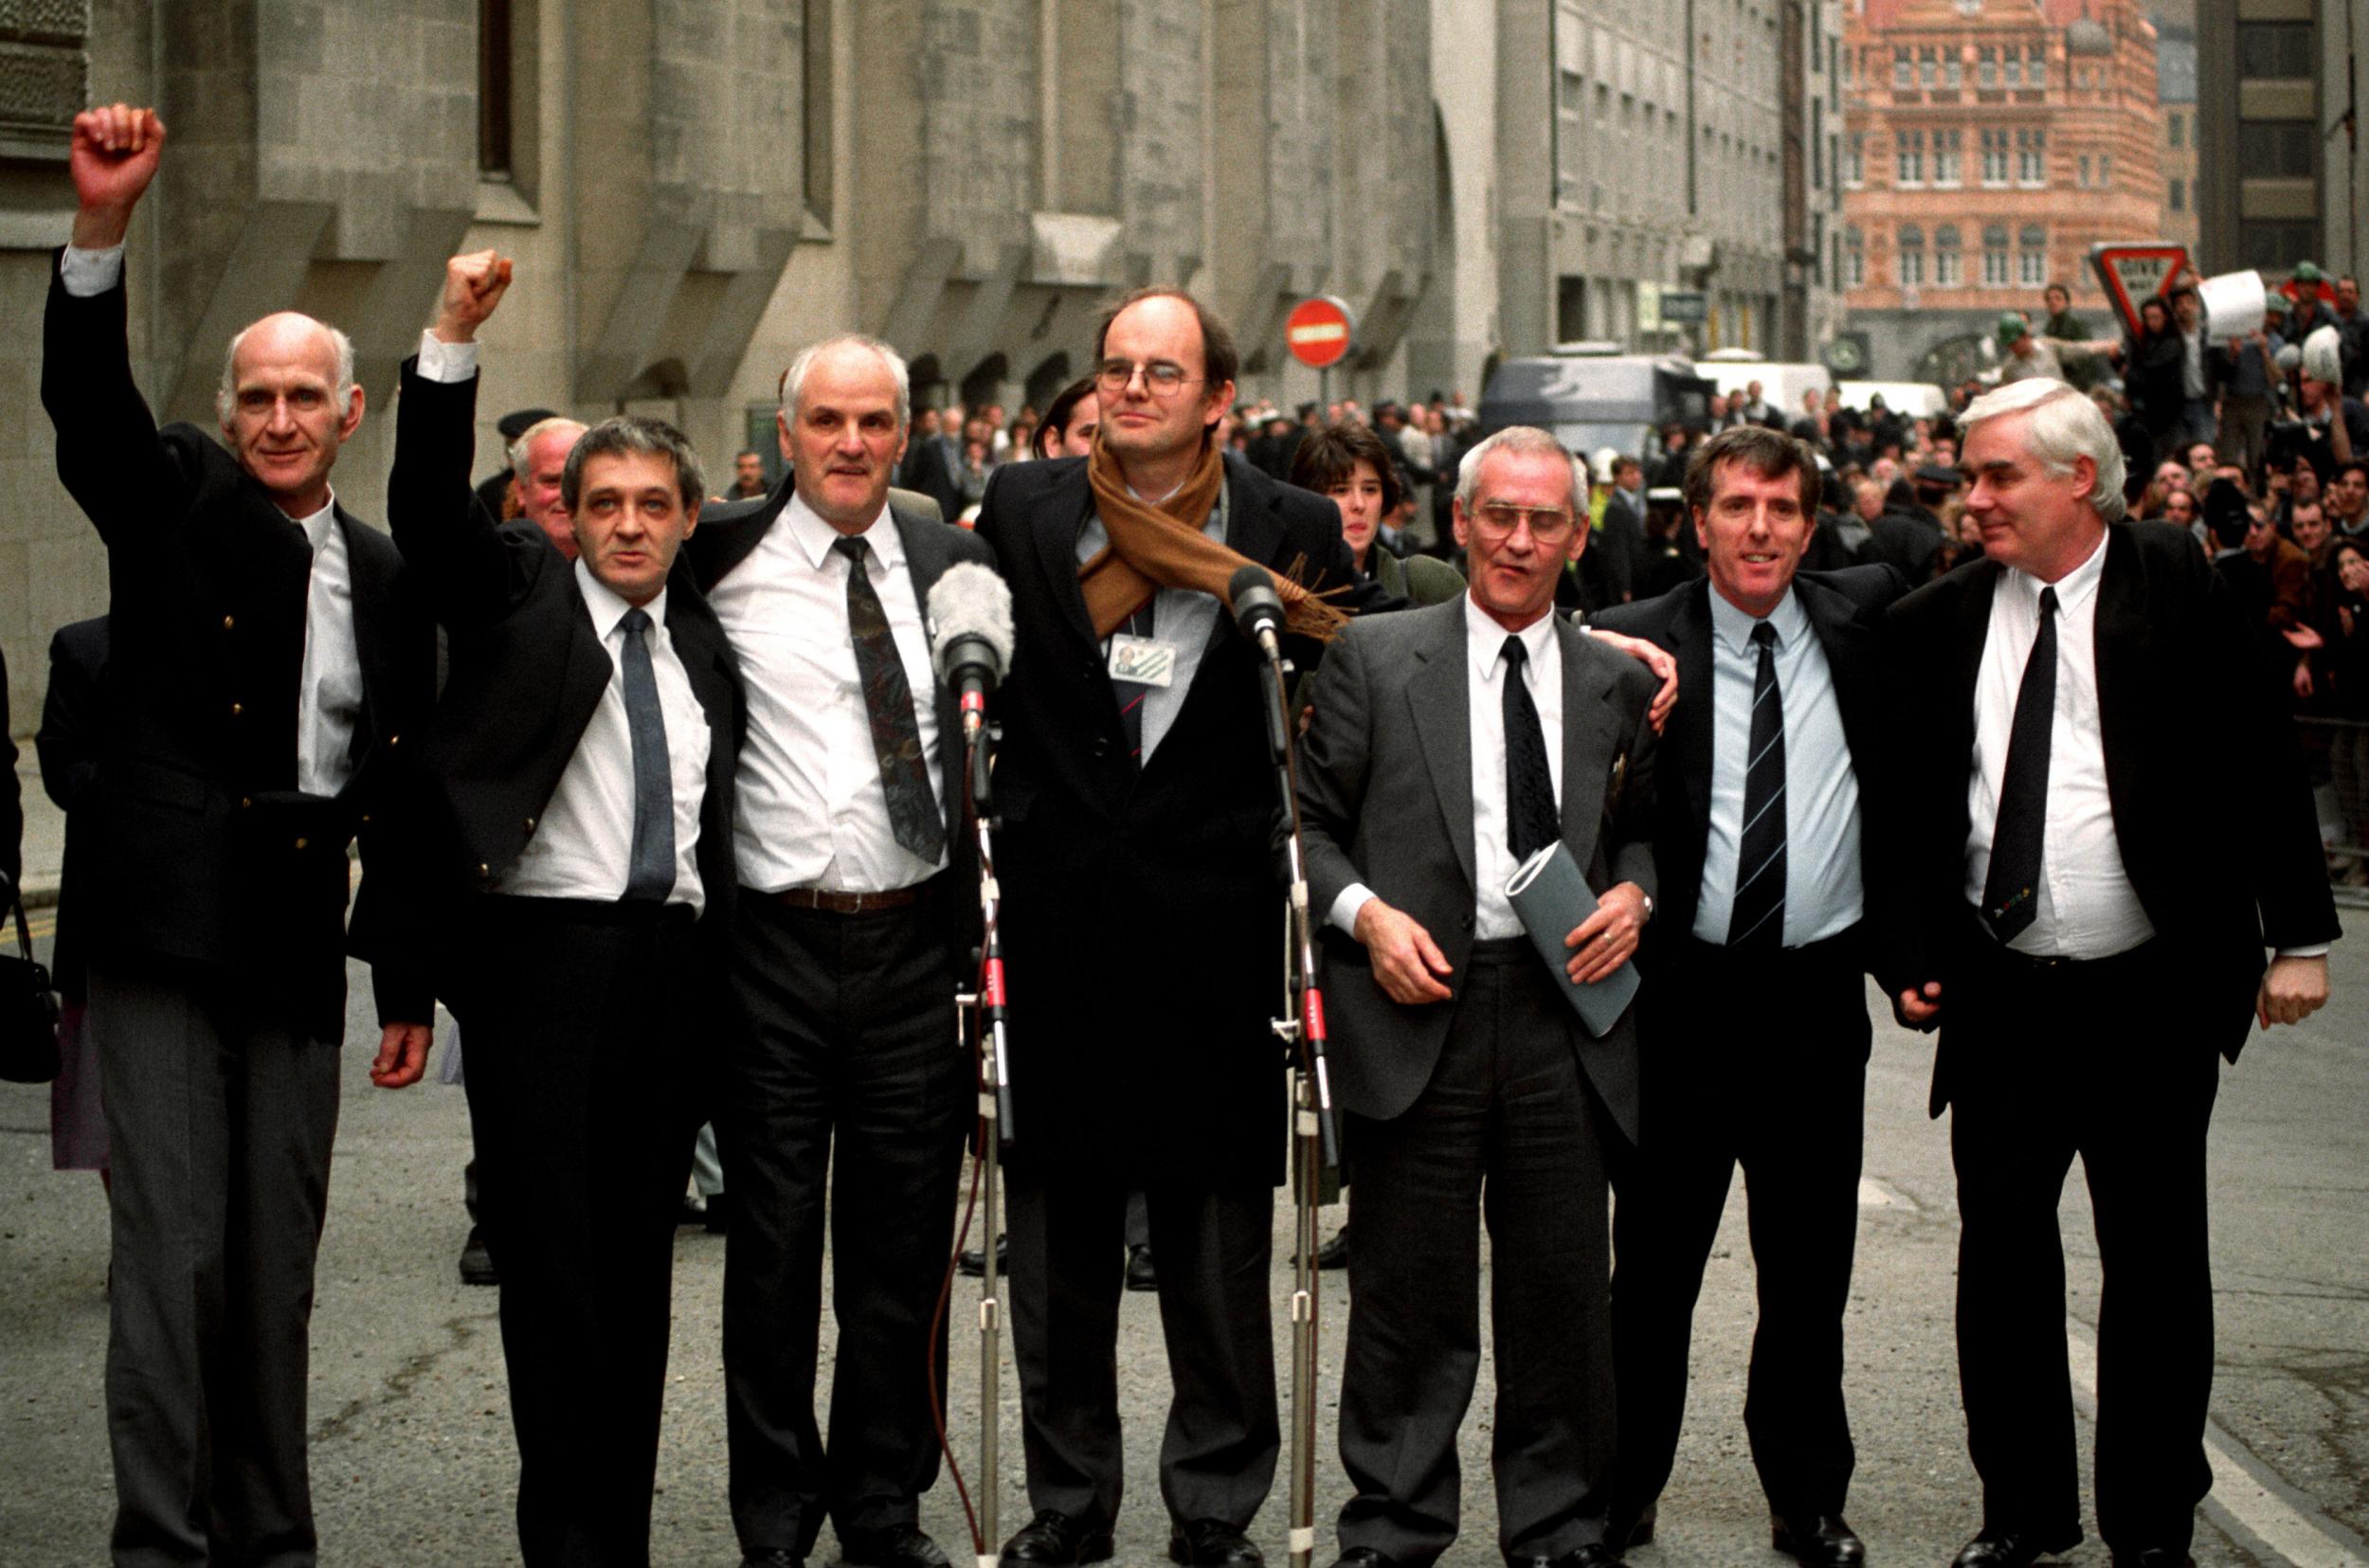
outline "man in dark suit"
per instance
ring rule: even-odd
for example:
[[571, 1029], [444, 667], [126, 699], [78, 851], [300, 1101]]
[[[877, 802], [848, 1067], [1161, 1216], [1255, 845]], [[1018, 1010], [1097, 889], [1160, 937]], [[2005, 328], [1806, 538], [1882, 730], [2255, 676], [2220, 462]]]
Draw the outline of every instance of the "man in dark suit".
[[1561, 567], [1588, 546], [1579, 466], [1543, 431], [1515, 427], [1481, 443], [1459, 484], [1453, 527], [1474, 566], [1471, 593], [1451, 603], [1357, 623], [1334, 645], [1313, 686], [1315, 719], [1299, 776], [1312, 905], [1327, 920], [1336, 1040], [1331, 1077], [1354, 1152], [1352, 1306], [1342, 1387], [1341, 1454], [1355, 1494], [1340, 1513], [1341, 1568], [1427, 1568], [1453, 1545], [1457, 1527], [1456, 1434], [1479, 1362], [1478, 1277], [1482, 1191], [1497, 1255], [1491, 1326], [1499, 1365], [1492, 1451], [1502, 1552], [1513, 1568], [1603, 1568], [1619, 1560], [1606, 1533], [1614, 1442], [1605, 1182], [1611, 1146], [1636, 1136], [1637, 1056], [1632, 1012], [1602, 1037], [1590, 1037], [1505, 898], [1505, 883], [1529, 855], [1561, 840], [1600, 901], [1564, 938], [1570, 980], [1591, 984], [1629, 961], [1652, 910], [1655, 740], [1647, 711], [1656, 684], [1646, 668], [1550, 613]]
[[[2338, 933], [2311, 803], [2286, 714], [2263, 703], [2260, 652], [2203, 554], [2183, 532], [2123, 523], [2123, 471], [2112, 432], [2092, 404], [2064, 385], [2034, 377], [1979, 399], [1966, 410], [1962, 461], [1988, 558], [1905, 598], [1890, 611], [1886, 662], [1902, 799], [1919, 806], [1899, 859], [1907, 951], [1894, 1005], [1905, 1022], [1942, 1024], [1930, 1109], [1950, 1108], [1962, 1224], [1958, 1304], [1960, 1358], [1970, 1449], [1983, 1486], [1983, 1528], [1957, 1558], [1958, 1568], [2017, 1568], [2082, 1540], [2056, 1211], [2075, 1154], [2087, 1169], [2109, 1306], [2099, 1330], [2100, 1397], [2095, 1484], [2099, 1527], [2120, 1568], [2181, 1566], [2211, 1473], [2201, 1444], [2214, 1360], [2206, 1215], [2206, 1136], [2222, 1054], [2235, 1060], [2250, 1023], [2297, 1022], [2326, 1000], [2326, 946]], [[2197, 802], [2215, 802], [2229, 831], [2197, 831]]]
[[452, 259], [437, 317], [405, 373], [389, 500], [397, 543], [430, 594], [449, 640], [448, 682], [421, 748], [416, 845], [425, 889], [415, 937], [431, 948], [438, 990], [466, 1030], [470, 1106], [485, 1241], [501, 1281], [500, 1316], [520, 1461], [517, 1522], [522, 1557], [530, 1565], [645, 1564], [669, 1330], [672, 1238], [719, 1012], [719, 939], [730, 919], [732, 780], [739, 706], [733, 663], [714, 617], [673, 565], [706, 493], [696, 458], [677, 431], [650, 420], [616, 418], [588, 431], [566, 460], [561, 485], [577, 549], [571, 561], [533, 520], [496, 524], [468, 486], [478, 385], [477, 333], [507, 290], [511, 263], [489, 251]]
[[49, 677], [35, 744], [45, 793], [66, 818], [49, 971], [63, 1006], [58, 1028], [61, 1066], [50, 1095], [53, 1168], [107, 1170], [105, 1122], [95, 1046], [87, 1028], [87, 982], [79, 901], [72, 890], [79, 884], [83, 812], [99, 772], [98, 737], [105, 731], [100, 694], [108, 650], [108, 621], [104, 615], [63, 625], [53, 634], [49, 647]]
[[1655, 848], [1665, 901], [1647, 948], [1641, 1143], [1617, 1177], [1615, 1316], [1620, 1432], [1616, 1539], [1650, 1539], [1653, 1507], [1672, 1468], [1684, 1412], [1692, 1311], [1736, 1167], [1745, 1171], [1760, 1307], [1745, 1417], [1779, 1549], [1816, 1565], [1855, 1564], [1864, 1549], [1841, 1516], [1854, 1455], [1842, 1394], [1842, 1319], [1853, 1267], [1869, 1030], [1863, 976], [1872, 954], [1865, 871], [1881, 855], [1868, 804], [1880, 754], [1875, 640], [1882, 611], [1906, 586], [1885, 565], [1803, 574], [1819, 488], [1814, 454], [1797, 439], [1750, 424], [1718, 434], [1698, 450], [1689, 477], [1689, 509], [1709, 569], [1708, 579], [1599, 617], [1598, 624], [1647, 638], [1678, 657], [1680, 698], [1660, 751]]
[[[158, 168], [165, 130], [153, 112], [118, 105], [77, 117], [69, 161], [80, 205], [45, 307], [42, 397], [56, 427], [58, 472], [108, 547], [112, 646], [99, 770], [86, 808], [78, 888], [114, 1168], [109, 1417], [118, 1485], [117, 1560], [310, 1560], [315, 1541], [305, 1459], [308, 1322], [337, 1106], [347, 951], [371, 960], [383, 1031], [372, 1078], [390, 1088], [417, 1079], [430, 1040], [431, 999], [423, 977], [389, 961], [383, 793], [397, 745], [433, 701], [434, 635], [391, 543], [335, 504], [329, 474], [364, 411], [344, 334], [293, 312], [264, 317], [234, 338], [219, 404], [223, 445], [187, 424], [157, 429], [127, 358], [122, 245], [134, 209]], [[348, 927], [349, 847], [359, 829], [369, 874]]]
[[925, 496], [937, 505], [941, 519], [958, 516], [964, 505], [960, 476], [960, 453], [958, 443], [951, 451], [939, 433], [940, 411], [924, 408], [911, 435], [905, 456], [898, 464], [896, 483], [902, 487]]
[[[742, 664], [750, 712], [738, 772], [734, 860], [741, 893], [732, 940], [732, 985], [743, 1018], [726, 1044], [717, 1138], [733, 1213], [728, 1239], [723, 1328], [732, 1510], [747, 1564], [769, 1568], [804, 1562], [828, 1514], [846, 1559], [875, 1568], [931, 1568], [947, 1559], [917, 1524], [918, 1499], [935, 1480], [939, 1459], [926, 1376], [935, 1299], [951, 1244], [955, 1178], [971, 1107], [969, 1061], [955, 1047], [954, 994], [976, 927], [974, 865], [963, 829], [962, 743], [953, 699], [933, 681], [923, 609], [931, 586], [955, 562], [989, 562], [988, 550], [969, 533], [891, 505], [888, 484], [907, 438], [909, 388], [904, 361], [877, 340], [846, 335], [809, 346], [787, 368], [777, 424], [788, 474], [765, 500], [719, 506], [707, 515], [687, 555]], [[827, 1196], [838, 1343], [826, 1442], [814, 1415]], [[935, 1347], [941, 1397], [945, 1364], [942, 1324]]]
[[[1123, 1477], [1114, 1368], [1128, 1188], [1144, 1187], [1174, 1394], [1159, 1467], [1177, 1561], [1232, 1565], [1261, 1560], [1244, 1534], [1269, 1489], [1279, 1447], [1268, 1308], [1273, 1188], [1283, 1171], [1283, 1057], [1269, 1028], [1278, 994], [1280, 897], [1270, 851], [1275, 788], [1258, 695], [1261, 658], [1229, 624], [1221, 590], [1244, 561], [1266, 565], [1319, 591], [1355, 582], [1332, 501], [1283, 486], [1219, 449], [1210, 433], [1231, 402], [1238, 359], [1224, 326], [1183, 293], [1159, 289], [1131, 297], [1106, 318], [1095, 348], [1100, 430], [1093, 457], [1004, 465], [977, 522], [1012, 587], [1018, 648], [995, 707], [1004, 728], [996, 778], [1015, 1114], [1009, 1216], [1013, 1322], [1029, 1491], [1038, 1517], [1004, 1548], [1006, 1562], [1066, 1563], [1108, 1558]], [[1321, 604], [1286, 581], [1293, 626], [1329, 628]], [[1290, 641], [1304, 669], [1319, 650], [1301, 630]]]

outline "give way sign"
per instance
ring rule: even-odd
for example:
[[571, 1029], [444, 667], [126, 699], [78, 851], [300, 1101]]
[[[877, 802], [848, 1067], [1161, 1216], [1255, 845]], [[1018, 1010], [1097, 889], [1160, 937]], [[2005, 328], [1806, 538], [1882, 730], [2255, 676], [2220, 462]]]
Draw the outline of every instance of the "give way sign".
[[2193, 277], [2194, 270], [2184, 246], [2175, 242], [2161, 241], [2103, 243], [2090, 246], [2090, 259], [2105, 290], [2126, 330], [2134, 335], [2140, 331], [2139, 307], [2148, 297], [2168, 294], [2185, 274]]

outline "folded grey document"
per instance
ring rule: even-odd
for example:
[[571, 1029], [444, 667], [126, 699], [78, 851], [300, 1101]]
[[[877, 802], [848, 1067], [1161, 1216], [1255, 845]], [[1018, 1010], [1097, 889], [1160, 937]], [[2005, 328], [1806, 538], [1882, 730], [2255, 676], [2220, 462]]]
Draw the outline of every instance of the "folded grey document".
[[1564, 944], [1566, 936], [1599, 906], [1566, 846], [1561, 840], [1533, 854], [1517, 869], [1506, 887], [1507, 896], [1544, 963], [1591, 1035], [1600, 1038], [1613, 1029], [1637, 994], [1640, 982], [1633, 962], [1626, 963], [1604, 979], [1585, 985], [1569, 981], [1567, 965], [1574, 954]]

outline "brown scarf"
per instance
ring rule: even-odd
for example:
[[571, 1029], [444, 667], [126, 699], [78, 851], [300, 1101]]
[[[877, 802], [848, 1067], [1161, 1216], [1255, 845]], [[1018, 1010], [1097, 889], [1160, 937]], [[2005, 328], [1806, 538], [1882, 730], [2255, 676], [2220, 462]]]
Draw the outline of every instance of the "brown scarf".
[[[1088, 477], [1109, 545], [1079, 568], [1080, 587], [1097, 638], [1109, 638], [1160, 587], [1181, 587], [1209, 593], [1232, 608], [1226, 586], [1235, 572], [1253, 562], [1203, 532], [1224, 481], [1223, 462], [1215, 442], [1204, 442], [1198, 464], [1186, 481], [1155, 508], [1131, 494], [1108, 445], [1097, 438], [1089, 459]], [[1284, 605], [1286, 631], [1328, 642], [1347, 624], [1347, 614], [1295, 580], [1306, 561], [1302, 556], [1284, 574], [1270, 573]]]

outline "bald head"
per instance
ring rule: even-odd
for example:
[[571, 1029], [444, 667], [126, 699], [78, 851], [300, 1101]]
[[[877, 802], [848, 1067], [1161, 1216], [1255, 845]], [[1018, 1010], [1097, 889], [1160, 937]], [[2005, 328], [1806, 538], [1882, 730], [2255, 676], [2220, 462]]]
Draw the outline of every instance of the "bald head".
[[240, 463], [288, 515], [302, 519], [330, 503], [329, 475], [340, 447], [356, 431], [363, 416], [364, 395], [353, 380], [353, 348], [345, 333], [300, 313], [281, 312], [260, 319], [231, 338], [216, 406], [224, 438]]

